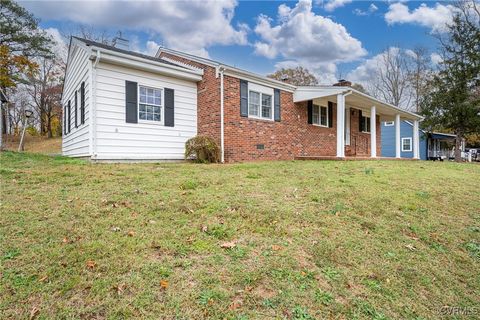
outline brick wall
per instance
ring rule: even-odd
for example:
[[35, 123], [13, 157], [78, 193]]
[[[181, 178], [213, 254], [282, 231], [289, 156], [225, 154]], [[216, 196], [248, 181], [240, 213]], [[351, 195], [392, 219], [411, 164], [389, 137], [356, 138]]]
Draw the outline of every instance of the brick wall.
[[[224, 75], [224, 128], [225, 158], [226, 162], [261, 160], [290, 160], [297, 156], [336, 156], [336, 106], [333, 107], [333, 127], [327, 128], [308, 124], [307, 102], [293, 103], [293, 93], [281, 91], [281, 121], [277, 122], [250, 118], [240, 116], [240, 79]], [[167, 57], [203, 69], [204, 73], [203, 80], [197, 83], [198, 95], [198, 134], [213, 137], [220, 143], [220, 78], [216, 78], [215, 68], [166, 53], [162, 53], [161, 57]], [[351, 131], [352, 137], [362, 137], [365, 144], [366, 155], [370, 155], [370, 134], [358, 133], [358, 109], [357, 116], [351, 115]], [[380, 123], [377, 117], [377, 154], [380, 155]], [[353, 155], [352, 148], [347, 147], [345, 155]]]

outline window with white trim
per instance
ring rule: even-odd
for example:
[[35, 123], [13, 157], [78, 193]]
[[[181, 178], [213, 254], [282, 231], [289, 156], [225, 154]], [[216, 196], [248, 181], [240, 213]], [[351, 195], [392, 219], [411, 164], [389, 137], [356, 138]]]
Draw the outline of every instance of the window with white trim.
[[138, 116], [139, 120], [162, 122], [162, 115], [162, 95], [163, 89], [152, 88], [144, 86], [139, 86], [139, 101]]
[[272, 95], [267, 94], [254, 91], [250, 90], [249, 94], [248, 113], [250, 117], [260, 118], [262, 119], [273, 120], [273, 100]]
[[394, 125], [394, 121], [385, 121], [384, 124], [384, 126], [393, 126]]
[[412, 150], [412, 138], [410, 137], [406, 138], [402, 138], [402, 152], [411, 152]]
[[371, 131], [370, 117], [365, 117], [363, 115], [361, 119], [362, 123], [362, 132], [365, 133], [370, 133]]
[[312, 123], [316, 125], [327, 127], [328, 127], [328, 108], [324, 106], [314, 105], [313, 104], [312, 113]]

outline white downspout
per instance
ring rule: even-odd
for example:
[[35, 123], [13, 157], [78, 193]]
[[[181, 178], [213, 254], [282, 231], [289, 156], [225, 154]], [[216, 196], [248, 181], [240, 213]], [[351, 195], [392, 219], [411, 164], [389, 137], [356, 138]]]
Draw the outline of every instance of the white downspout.
[[96, 130], [97, 132], [96, 123], [97, 123], [96, 118], [96, 90], [97, 66], [101, 58], [101, 51], [97, 50], [96, 52], [96, 56], [95, 60], [92, 64], [92, 85], [91, 89], [92, 95], [91, 106], [92, 106], [91, 110], [92, 112], [91, 116], [92, 120], [91, 122], [92, 126], [92, 159], [96, 159], [97, 157], [97, 145]]
[[220, 66], [219, 70], [220, 76], [220, 132], [221, 156], [221, 163], [224, 163], [224, 68]]

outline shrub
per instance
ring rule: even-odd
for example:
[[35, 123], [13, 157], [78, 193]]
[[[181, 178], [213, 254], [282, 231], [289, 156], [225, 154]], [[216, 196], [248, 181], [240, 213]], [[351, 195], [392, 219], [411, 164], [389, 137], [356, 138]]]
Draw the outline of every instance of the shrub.
[[40, 135], [38, 129], [33, 126], [29, 126], [26, 128], [26, 132], [31, 136], [38, 136]]
[[190, 139], [186, 142], [185, 151], [185, 159], [192, 159], [198, 162], [203, 163], [215, 163], [220, 161], [220, 149], [214, 139], [209, 137], [201, 136], [197, 136]]

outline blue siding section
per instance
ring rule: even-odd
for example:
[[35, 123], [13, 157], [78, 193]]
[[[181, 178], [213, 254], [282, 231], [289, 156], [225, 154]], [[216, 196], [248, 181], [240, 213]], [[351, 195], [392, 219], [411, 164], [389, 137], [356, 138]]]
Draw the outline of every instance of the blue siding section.
[[[395, 157], [395, 126], [385, 126], [385, 122], [382, 122], [381, 127], [381, 153], [382, 157]], [[402, 121], [400, 126], [401, 138], [412, 138], [412, 144], [413, 142], [413, 126], [406, 121]], [[420, 141], [419, 146], [420, 150], [419, 151], [420, 159], [425, 160], [427, 159], [427, 145], [426, 136], [421, 129], [419, 135]], [[408, 152], [401, 151], [401, 158], [413, 158], [413, 146], [412, 151]]]

